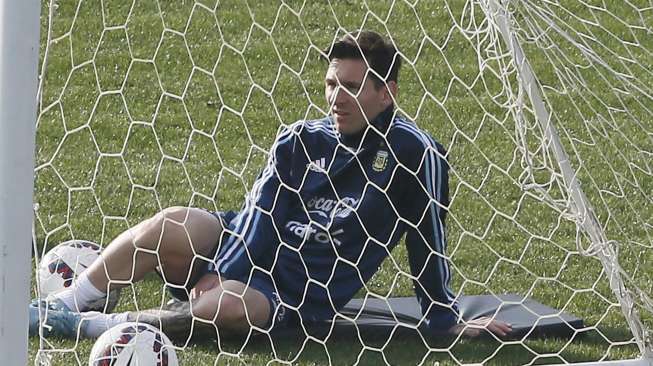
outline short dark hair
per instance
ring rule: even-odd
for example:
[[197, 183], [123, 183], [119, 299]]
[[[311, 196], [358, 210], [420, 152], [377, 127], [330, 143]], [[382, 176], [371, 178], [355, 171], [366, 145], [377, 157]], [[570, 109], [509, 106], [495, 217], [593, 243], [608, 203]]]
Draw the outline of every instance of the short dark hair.
[[328, 61], [335, 59], [356, 59], [365, 60], [371, 69], [375, 71], [381, 78], [373, 73], [369, 73], [377, 87], [384, 85], [384, 82], [391, 81], [397, 82], [399, 70], [401, 65], [401, 58], [397, 55], [397, 51], [393, 44], [387, 41], [378, 33], [371, 31], [361, 31], [351, 34], [347, 34], [333, 44], [332, 48], [324, 51], [327, 56]]

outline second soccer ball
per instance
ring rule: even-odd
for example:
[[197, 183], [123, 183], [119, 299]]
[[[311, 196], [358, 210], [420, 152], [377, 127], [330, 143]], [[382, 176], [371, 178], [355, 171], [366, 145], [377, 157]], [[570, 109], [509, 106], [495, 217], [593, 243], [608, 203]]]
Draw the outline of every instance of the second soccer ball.
[[[72, 240], [61, 243], [47, 252], [45, 256], [41, 259], [39, 269], [39, 282], [40, 298], [44, 299], [51, 294], [70, 287], [75, 279], [100, 256], [101, 248], [98, 244], [89, 241], [81, 240]], [[106, 311], [109, 312], [115, 307], [119, 299], [119, 290], [114, 290], [110, 292]], [[92, 310], [102, 311], [105, 307], [104, 301], [100, 301]]]
[[176, 353], [170, 341], [162, 331], [148, 324], [132, 322], [128, 322], [116, 326], [108, 330], [99, 337], [92, 348], [89, 360], [89, 366], [178, 366], [178, 361]]

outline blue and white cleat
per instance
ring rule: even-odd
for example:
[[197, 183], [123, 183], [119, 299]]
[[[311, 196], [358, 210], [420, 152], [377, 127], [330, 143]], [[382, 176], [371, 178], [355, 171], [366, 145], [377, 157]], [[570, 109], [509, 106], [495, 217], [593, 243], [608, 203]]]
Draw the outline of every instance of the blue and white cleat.
[[42, 310], [48, 309], [48, 311], [63, 311], [74, 312], [74, 310], [69, 308], [64, 302], [57, 298], [50, 295], [46, 300], [37, 299], [33, 299], [29, 306], [31, 308], [37, 308], [40, 306]]
[[64, 304], [59, 301], [41, 301], [35, 300], [29, 306], [29, 336], [38, 336], [41, 329], [43, 337], [57, 336], [61, 337], [70, 338], [84, 337], [85, 329], [87, 322], [81, 322], [82, 318], [80, 314], [69, 310]]

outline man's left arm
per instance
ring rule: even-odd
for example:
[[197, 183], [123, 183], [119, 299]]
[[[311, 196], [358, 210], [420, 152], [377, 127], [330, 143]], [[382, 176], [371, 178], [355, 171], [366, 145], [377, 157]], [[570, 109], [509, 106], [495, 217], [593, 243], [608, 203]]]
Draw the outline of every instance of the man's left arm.
[[484, 329], [502, 337], [511, 332], [511, 325], [501, 321], [486, 317], [459, 323], [459, 310], [455, 295], [450, 288], [451, 273], [446, 254], [446, 237], [445, 220], [449, 204], [448, 186], [449, 166], [445, 157], [446, 153], [442, 147], [433, 142], [423, 154], [417, 177], [421, 189], [415, 189], [413, 206], [417, 211], [417, 227], [408, 230], [406, 241], [412, 274], [418, 279], [414, 282], [416, 295], [429, 329], [440, 332], [446, 332], [474, 337], [479, 335]]
[[445, 219], [449, 201], [448, 196], [448, 173], [449, 167], [444, 155], [444, 150], [433, 142], [423, 152], [417, 174], [413, 181], [419, 186], [411, 188], [413, 216], [416, 220], [416, 227], [408, 229], [406, 240], [411, 271], [416, 278], [414, 282], [415, 292], [423, 314], [425, 314], [428, 327], [433, 330], [446, 331], [456, 325], [458, 320], [458, 306], [454, 295], [449, 286], [451, 278], [450, 268], [446, 256], [446, 240]]

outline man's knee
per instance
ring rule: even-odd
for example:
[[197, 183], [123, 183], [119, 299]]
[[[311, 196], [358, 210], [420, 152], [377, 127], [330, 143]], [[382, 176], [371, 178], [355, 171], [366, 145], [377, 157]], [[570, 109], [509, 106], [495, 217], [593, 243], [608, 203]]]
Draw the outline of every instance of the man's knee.
[[139, 225], [135, 241], [137, 247], [155, 252], [160, 261], [161, 269], [166, 279], [176, 284], [184, 284], [200, 266], [204, 265], [216, 247], [222, 227], [220, 221], [211, 213], [202, 209], [182, 207], [171, 207], [163, 210]]
[[221, 285], [213, 289], [202, 294], [193, 304], [193, 315], [207, 321], [215, 323], [218, 327], [229, 331], [243, 334], [248, 332], [252, 326], [263, 327], [267, 322], [271, 309], [266, 296], [258, 290], [252, 288], [239, 281], [225, 280]]
[[242, 330], [251, 327], [244, 302], [241, 296], [222, 291], [217, 301], [199, 301], [193, 310], [194, 315], [205, 320], [214, 322], [218, 327], [236, 330]]
[[171, 249], [169, 243], [179, 243], [179, 239], [187, 236], [184, 224], [188, 215], [188, 208], [184, 207], [170, 207], [161, 211], [150, 218], [144, 221], [133, 229], [134, 243], [137, 248], [166, 251]]
[[240, 296], [224, 293], [217, 313], [216, 323], [220, 326], [235, 329], [250, 328], [250, 323], [248, 319], [246, 308], [243, 300]]

